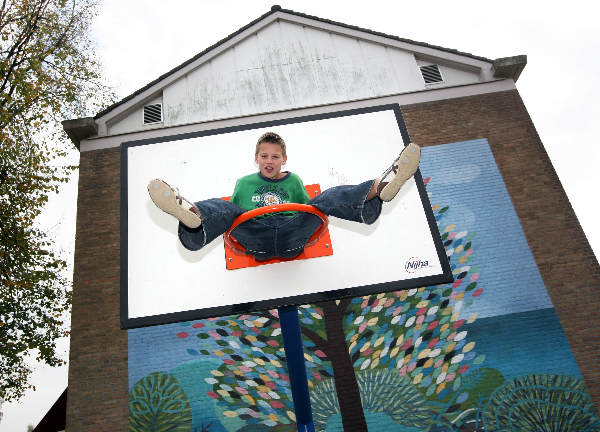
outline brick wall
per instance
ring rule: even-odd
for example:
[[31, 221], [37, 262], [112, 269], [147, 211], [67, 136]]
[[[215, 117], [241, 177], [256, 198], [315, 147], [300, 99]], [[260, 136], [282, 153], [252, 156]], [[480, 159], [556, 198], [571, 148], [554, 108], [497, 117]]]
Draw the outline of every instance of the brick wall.
[[[543, 278], [596, 407], [600, 407], [600, 328], [599, 308], [600, 268], [584, 235], [517, 91], [497, 93], [403, 107], [403, 112], [412, 140], [424, 146], [482, 138], [488, 140]], [[96, 431], [127, 431], [128, 427], [127, 333], [119, 328], [119, 148], [81, 153], [77, 227], [67, 421], [67, 432]]]
[[93, 431], [98, 432], [128, 431], [127, 346], [127, 333], [121, 329], [119, 320], [120, 266], [119, 197], [120, 177], [119, 148], [81, 153], [76, 242], [74, 262], [74, 280], [69, 377], [69, 394], [67, 408], [67, 432]]
[[408, 106], [402, 109], [411, 139], [423, 146], [481, 138], [487, 138], [547, 288], [596, 408], [600, 411], [600, 315], [600, 268], [522, 101], [516, 90]]

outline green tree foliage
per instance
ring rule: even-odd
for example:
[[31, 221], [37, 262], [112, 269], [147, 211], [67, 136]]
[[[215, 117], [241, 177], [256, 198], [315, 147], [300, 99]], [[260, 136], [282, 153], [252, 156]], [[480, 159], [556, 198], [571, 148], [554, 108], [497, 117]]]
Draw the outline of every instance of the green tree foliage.
[[93, 111], [113, 98], [110, 91], [102, 84], [99, 65], [95, 58], [89, 29], [97, 8], [95, 0], [1, 0], [0, 5], [0, 290], [0, 391], [8, 400], [20, 397], [28, 386], [27, 380], [30, 370], [25, 360], [31, 354], [47, 364], [58, 365], [64, 362], [56, 353], [56, 339], [68, 334], [65, 321], [70, 305], [70, 283], [65, 273], [66, 263], [57, 251], [52, 238], [40, 227], [37, 219], [50, 195], [57, 192], [76, 167], [64, 165], [65, 156], [72, 146], [60, 130], [60, 119], [85, 116], [86, 108]]

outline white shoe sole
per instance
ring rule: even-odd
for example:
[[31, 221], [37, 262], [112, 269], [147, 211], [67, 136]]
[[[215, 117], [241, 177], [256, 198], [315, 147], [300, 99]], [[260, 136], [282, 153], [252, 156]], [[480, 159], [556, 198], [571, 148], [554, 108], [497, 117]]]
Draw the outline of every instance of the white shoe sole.
[[[179, 203], [175, 191], [166, 183], [159, 179], [149, 181], [148, 188], [149, 195], [156, 206], [163, 211], [177, 218], [181, 223], [190, 228], [198, 228], [202, 223], [202, 218], [188, 209], [193, 205], [186, 200], [182, 200], [182, 204]], [[183, 203], [190, 206], [186, 209], [183, 205]]]
[[[392, 200], [406, 181], [412, 177], [418, 169], [420, 161], [420, 147], [413, 143], [409, 143], [402, 151], [399, 156], [394, 162], [393, 166], [397, 166], [398, 170], [393, 179], [380, 191], [379, 196], [382, 201], [387, 202]], [[381, 181], [385, 181], [382, 177]]]

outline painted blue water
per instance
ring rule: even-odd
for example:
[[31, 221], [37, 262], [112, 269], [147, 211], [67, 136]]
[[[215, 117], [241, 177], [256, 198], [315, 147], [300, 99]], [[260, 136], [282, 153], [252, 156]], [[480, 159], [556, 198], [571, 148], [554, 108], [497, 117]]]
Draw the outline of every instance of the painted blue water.
[[465, 326], [468, 332], [467, 339], [476, 343], [475, 348], [478, 354], [485, 354], [486, 358], [482, 366], [498, 369], [507, 380], [526, 374], [554, 374], [567, 375], [582, 378], [575, 360], [557, 316], [553, 308], [545, 309], [488, 318], [479, 319], [472, 324]]

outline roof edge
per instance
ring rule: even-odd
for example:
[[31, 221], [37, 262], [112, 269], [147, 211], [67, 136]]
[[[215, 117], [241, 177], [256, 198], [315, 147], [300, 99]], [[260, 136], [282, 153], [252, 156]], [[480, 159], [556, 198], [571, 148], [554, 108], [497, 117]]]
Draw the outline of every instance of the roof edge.
[[[314, 16], [286, 9], [278, 9], [281, 11], [290, 14], [309, 19], [350, 29], [363, 32], [397, 41], [439, 50], [450, 53], [468, 57], [485, 62], [492, 63], [494, 60], [479, 56], [469, 53], [463, 52], [453, 49], [430, 44], [396, 36], [373, 30], [360, 27]], [[273, 8], [278, 6], [273, 6]]]
[[494, 77], [499, 78], [512, 78], [516, 82], [527, 63], [527, 55], [518, 55], [516, 56], [507, 57], [499, 58], [494, 60], [493, 65]]
[[98, 133], [98, 126], [93, 117], [85, 117], [83, 118], [79, 118], [61, 121], [63, 129], [68, 136], [77, 148], [79, 151], [80, 147], [80, 141], [88, 138]]

